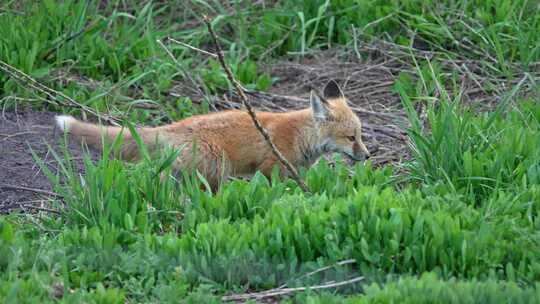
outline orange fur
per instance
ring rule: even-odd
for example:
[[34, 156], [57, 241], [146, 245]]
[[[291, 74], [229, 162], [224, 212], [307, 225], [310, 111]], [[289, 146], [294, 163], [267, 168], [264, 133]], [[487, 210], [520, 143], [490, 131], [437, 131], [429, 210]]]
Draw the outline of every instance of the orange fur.
[[[175, 170], [196, 169], [203, 175], [214, 189], [225, 176], [242, 176], [251, 175], [259, 170], [269, 178], [274, 165], [281, 165], [245, 111], [231, 110], [203, 115], [197, 115], [168, 125], [152, 128], [139, 128], [137, 132], [151, 151], [167, 146], [176, 147], [184, 147], [180, 155], [173, 165]], [[345, 98], [335, 82], [330, 82], [325, 89], [324, 99], [311, 93], [311, 108], [283, 113], [257, 112], [256, 116], [282, 154], [295, 166], [309, 166], [325, 152], [342, 152], [356, 160], [362, 159], [363, 154], [370, 155], [361, 139], [361, 122], [348, 106]], [[74, 136], [95, 147], [101, 148], [103, 138], [112, 141], [120, 132], [121, 128], [101, 126], [82, 122], [69, 117], [64, 116], [56, 119], [60, 126]], [[138, 159], [137, 148], [126, 128], [122, 142], [121, 158]], [[196, 150], [192, 149], [194, 142]]]

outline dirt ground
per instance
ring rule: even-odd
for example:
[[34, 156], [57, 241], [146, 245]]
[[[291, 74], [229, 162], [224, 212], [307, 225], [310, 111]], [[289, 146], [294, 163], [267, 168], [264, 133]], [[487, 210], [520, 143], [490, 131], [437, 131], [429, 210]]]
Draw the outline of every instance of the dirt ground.
[[[32, 156], [32, 150], [41, 159], [45, 161], [52, 172], [57, 172], [57, 164], [49, 149], [49, 145], [55, 152], [60, 153], [60, 144], [63, 140], [63, 134], [54, 125], [54, 113], [48, 112], [38, 112], [32, 109], [18, 109], [0, 112], [0, 213], [8, 213], [18, 209], [27, 212], [31, 212], [46, 208], [47, 201], [55, 196], [50, 182]], [[69, 149], [76, 169], [82, 172], [82, 147], [74, 141], [68, 141]], [[91, 156], [96, 157], [96, 152]]]

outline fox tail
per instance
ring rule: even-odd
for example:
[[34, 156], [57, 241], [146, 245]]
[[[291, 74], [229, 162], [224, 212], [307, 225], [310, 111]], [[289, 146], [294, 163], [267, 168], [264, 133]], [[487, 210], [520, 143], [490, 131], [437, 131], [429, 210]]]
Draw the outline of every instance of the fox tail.
[[[97, 124], [88, 123], [80, 121], [71, 116], [63, 115], [55, 116], [56, 124], [62, 131], [70, 134], [77, 139], [82, 142], [103, 152], [104, 145], [111, 145], [120, 134], [122, 134], [120, 153], [121, 158], [127, 160], [139, 158], [137, 145], [130, 132], [127, 128], [112, 126], [105, 126]], [[157, 144], [157, 137], [158, 133], [152, 128], [138, 128], [136, 131], [147, 148], [152, 150]]]

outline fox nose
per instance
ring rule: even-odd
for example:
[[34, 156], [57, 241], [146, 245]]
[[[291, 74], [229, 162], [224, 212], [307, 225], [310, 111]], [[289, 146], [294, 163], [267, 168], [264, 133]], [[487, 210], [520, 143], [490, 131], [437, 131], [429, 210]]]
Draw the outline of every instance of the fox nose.
[[367, 160], [371, 157], [372, 153], [372, 152], [369, 151], [362, 141], [360, 141], [353, 144], [353, 153], [354, 155], [357, 160]]
[[370, 159], [371, 155], [370, 153], [363, 153], [361, 157], [359, 158], [361, 159], [365, 160], [363, 161]]
[[375, 146], [371, 148], [371, 151], [366, 148], [367, 153], [365, 154], [365, 158], [366, 160], [371, 158], [372, 155], [377, 152], [379, 148], [378, 146]]
[[363, 158], [368, 159], [371, 155], [370, 151], [367, 148], [364, 144], [363, 142], [359, 142], [357, 148], [359, 148], [360, 149], [355, 149], [358, 155], [359, 154], [363, 154]]

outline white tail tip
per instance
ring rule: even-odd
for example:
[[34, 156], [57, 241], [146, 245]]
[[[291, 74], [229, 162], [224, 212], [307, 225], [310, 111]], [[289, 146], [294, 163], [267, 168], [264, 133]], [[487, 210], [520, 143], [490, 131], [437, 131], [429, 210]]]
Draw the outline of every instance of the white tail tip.
[[69, 132], [70, 130], [70, 125], [74, 123], [77, 120], [73, 117], [68, 115], [60, 115], [55, 117], [56, 123], [59, 128], [63, 131], [65, 131]]

